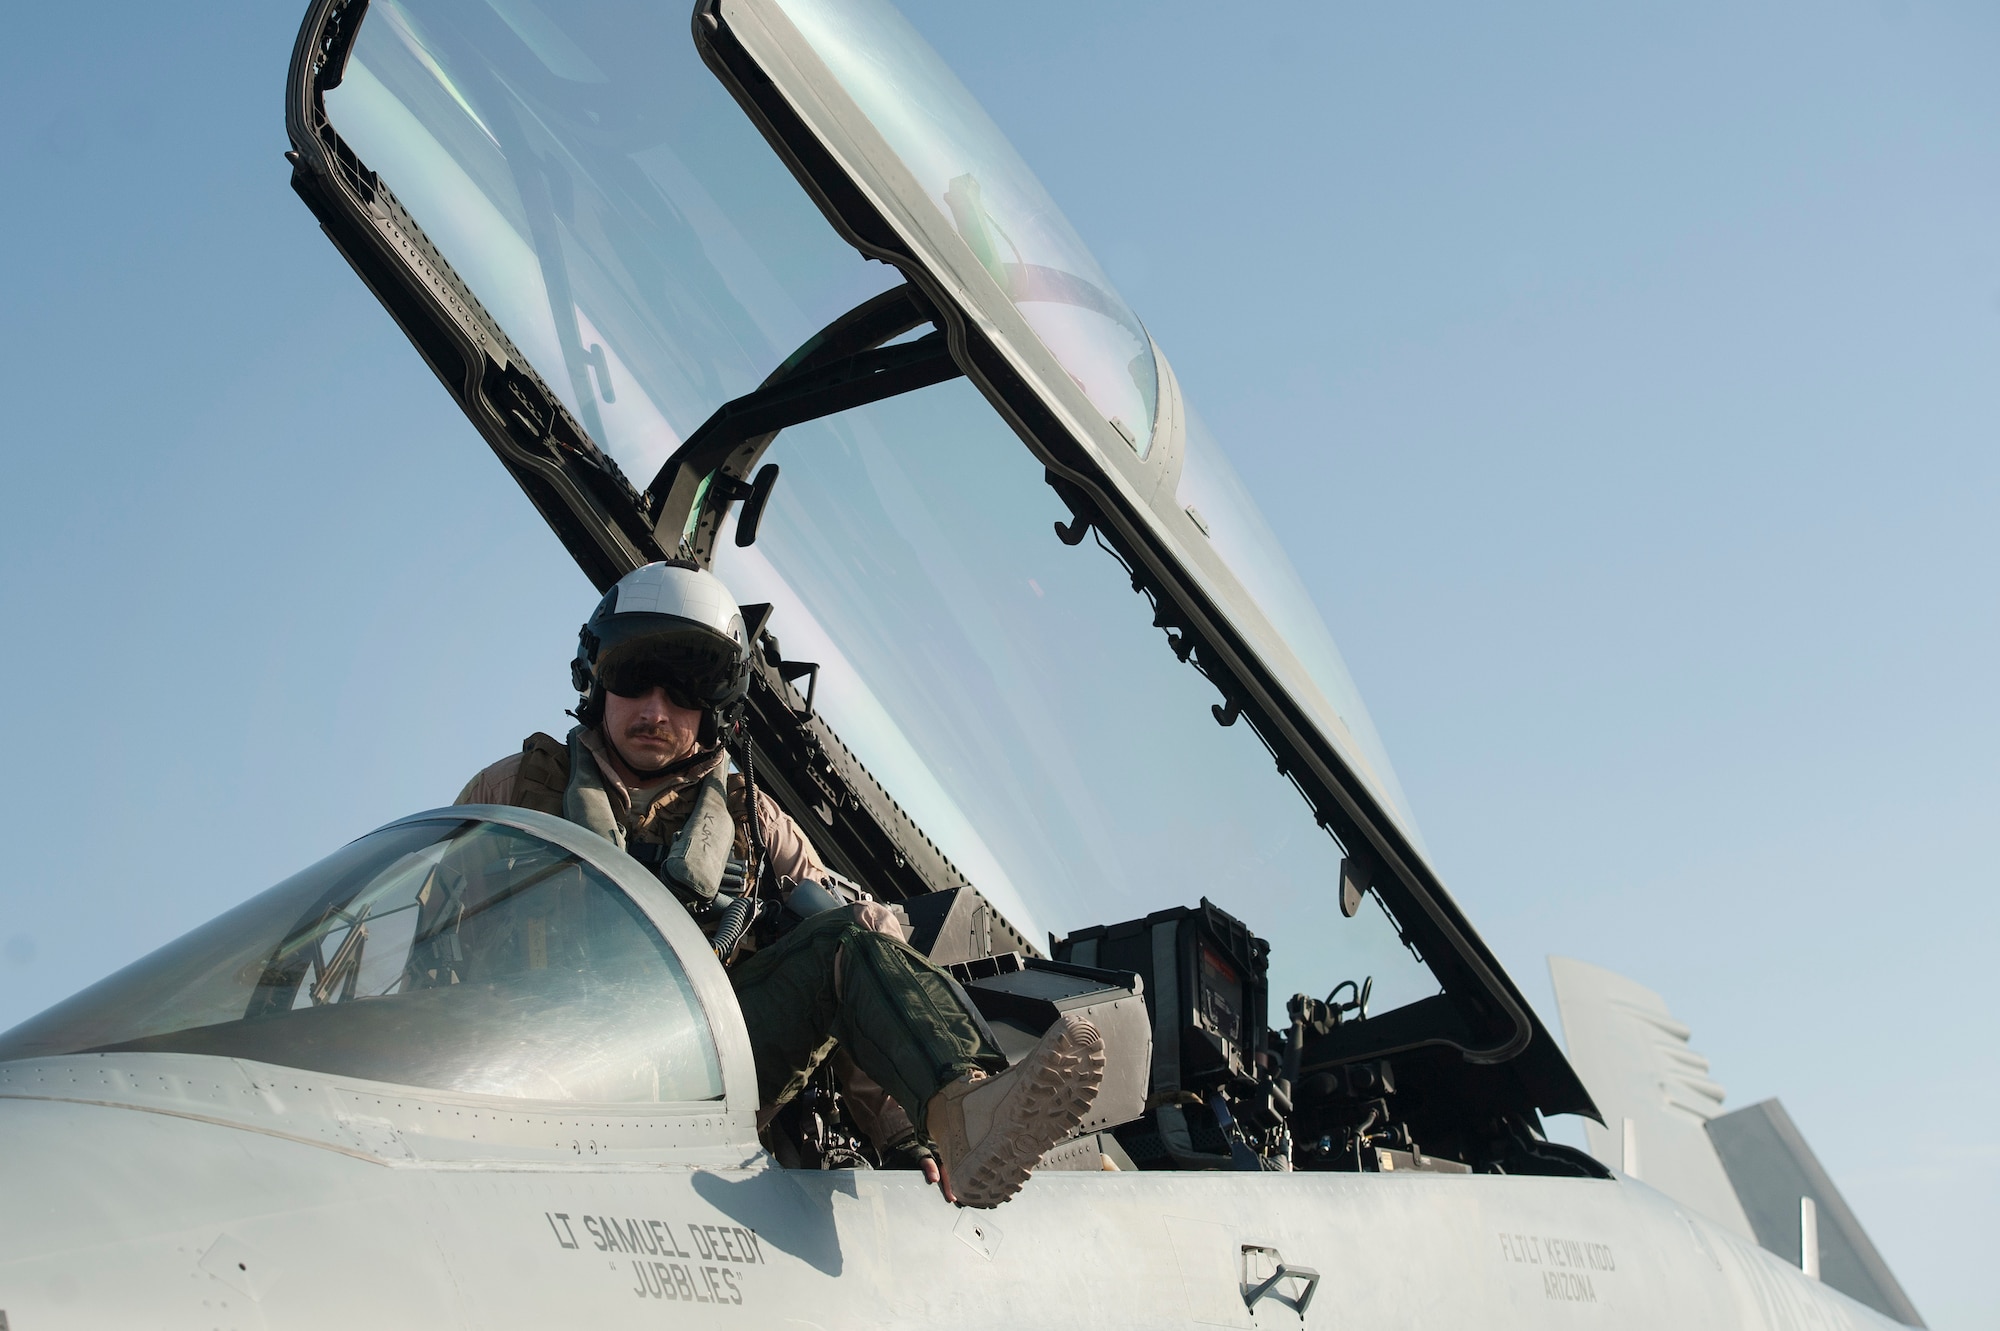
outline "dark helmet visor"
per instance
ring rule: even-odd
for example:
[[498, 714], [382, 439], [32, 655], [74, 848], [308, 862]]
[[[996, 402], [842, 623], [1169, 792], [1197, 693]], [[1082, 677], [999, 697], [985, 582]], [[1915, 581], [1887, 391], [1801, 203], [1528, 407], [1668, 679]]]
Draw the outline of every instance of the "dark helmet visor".
[[728, 638], [682, 620], [649, 626], [600, 646], [595, 668], [596, 677], [608, 692], [634, 698], [660, 686], [677, 706], [704, 709], [728, 704], [741, 696], [746, 670], [741, 647]]

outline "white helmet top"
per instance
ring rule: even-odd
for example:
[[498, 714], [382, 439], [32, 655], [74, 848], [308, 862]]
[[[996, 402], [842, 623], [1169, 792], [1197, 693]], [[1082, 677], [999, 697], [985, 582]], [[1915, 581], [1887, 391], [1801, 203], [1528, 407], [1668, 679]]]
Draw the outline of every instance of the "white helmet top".
[[581, 630], [571, 674], [579, 692], [588, 695], [587, 706], [601, 702], [603, 690], [632, 694], [660, 684], [676, 704], [724, 712], [741, 700], [747, 690], [749, 647], [743, 615], [724, 584], [712, 574], [686, 561], [663, 561], [642, 566], [621, 578], [605, 595]]

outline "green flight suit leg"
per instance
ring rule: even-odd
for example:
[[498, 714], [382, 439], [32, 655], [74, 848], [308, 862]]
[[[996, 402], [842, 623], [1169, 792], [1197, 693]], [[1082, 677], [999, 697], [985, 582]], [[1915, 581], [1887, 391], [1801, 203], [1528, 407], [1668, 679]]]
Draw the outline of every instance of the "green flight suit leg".
[[797, 1094], [836, 1042], [845, 1046], [859, 1067], [893, 1095], [922, 1133], [927, 1105], [939, 1089], [976, 1067], [996, 1072], [1005, 1066], [1004, 1056], [986, 1040], [960, 1004], [946, 975], [905, 943], [862, 926], [846, 909], [812, 916], [775, 943], [752, 954], [730, 971], [754, 1056], [761, 1098], [766, 1105], [783, 1104]]

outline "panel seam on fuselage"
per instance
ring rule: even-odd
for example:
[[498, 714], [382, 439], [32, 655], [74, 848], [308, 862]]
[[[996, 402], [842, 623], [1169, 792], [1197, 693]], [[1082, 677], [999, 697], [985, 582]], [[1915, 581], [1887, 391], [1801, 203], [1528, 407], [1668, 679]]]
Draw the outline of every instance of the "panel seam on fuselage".
[[164, 1115], [223, 1127], [249, 1131], [349, 1156], [369, 1163], [390, 1167], [389, 1162], [369, 1153], [335, 1143], [234, 1120], [169, 1108], [67, 1096], [29, 1095], [11, 1092], [0, 1092], [0, 1100], [13, 1100], [75, 1104]]

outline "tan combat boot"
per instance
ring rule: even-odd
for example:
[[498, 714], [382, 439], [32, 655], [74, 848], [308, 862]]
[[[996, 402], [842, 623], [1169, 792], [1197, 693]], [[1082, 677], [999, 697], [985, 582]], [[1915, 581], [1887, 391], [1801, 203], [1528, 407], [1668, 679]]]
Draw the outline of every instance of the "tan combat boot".
[[927, 1105], [926, 1129], [937, 1144], [946, 1195], [964, 1206], [984, 1209], [998, 1206], [1018, 1192], [1041, 1155], [1080, 1126], [1102, 1083], [1106, 1060], [1102, 1037], [1095, 1025], [1077, 1014], [1060, 1016], [1029, 1055], [1004, 1072], [990, 1077], [974, 1072], [947, 1085]]

